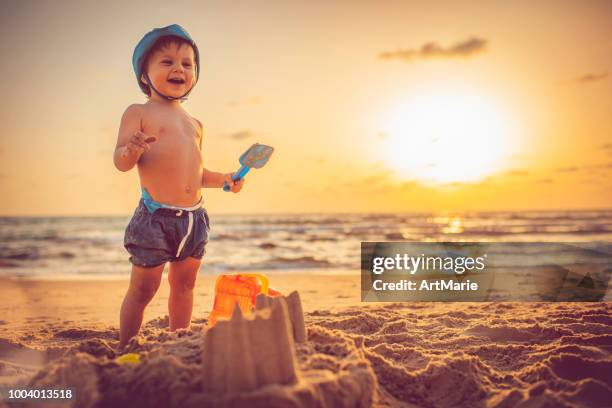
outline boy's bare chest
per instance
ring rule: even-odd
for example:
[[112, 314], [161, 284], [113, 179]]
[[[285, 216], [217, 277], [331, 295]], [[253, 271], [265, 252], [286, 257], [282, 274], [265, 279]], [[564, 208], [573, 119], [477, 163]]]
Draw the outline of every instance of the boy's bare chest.
[[148, 135], [157, 137], [158, 141], [167, 141], [170, 139], [176, 143], [180, 143], [198, 141], [199, 139], [198, 131], [193, 119], [185, 117], [176, 117], [172, 118], [161, 116], [155, 116], [147, 118], [143, 125], [143, 132]]
[[168, 160], [174, 161], [178, 158], [198, 162], [201, 160], [200, 146], [200, 137], [195, 120], [187, 115], [173, 112], [170, 113], [166, 112], [150, 111], [143, 119], [142, 127], [144, 133], [150, 136], [155, 136], [157, 140], [150, 144], [150, 150], [143, 155], [143, 165], [147, 162], [156, 162]]

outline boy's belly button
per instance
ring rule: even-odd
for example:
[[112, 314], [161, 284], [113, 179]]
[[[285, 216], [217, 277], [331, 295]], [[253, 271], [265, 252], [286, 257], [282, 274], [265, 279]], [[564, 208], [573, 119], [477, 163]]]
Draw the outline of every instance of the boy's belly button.
[[191, 191], [192, 191], [190, 186], [188, 184], [185, 188], [185, 192], [187, 193], [191, 193]]

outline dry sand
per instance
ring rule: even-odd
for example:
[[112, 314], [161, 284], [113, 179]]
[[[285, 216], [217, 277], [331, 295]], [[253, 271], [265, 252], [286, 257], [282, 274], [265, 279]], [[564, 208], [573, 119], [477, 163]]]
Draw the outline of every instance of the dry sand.
[[[359, 275], [314, 275], [305, 273], [292, 275], [269, 275], [272, 286], [285, 293], [298, 289], [303, 302], [308, 341], [296, 345], [297, 362], [302, 372], [326, 372], [329, 378], [346, 376], [348, 368], [359, 365], [363, 378], [346, 380], [343, 388], [332, 391], [341, 399], [359, 394], [364, 407], [372, 400], [374, 406], [423, 407], [458, 406], [533, 407], [556, 406], [612, 406], [612, 303], [419, 303], [363, 304], [359, 302]], [[139, 336], [130, 343], [127, 350], [142, 353], [142, 363], [120, 365], [115, 362], [120, 304], [127, 286], [127, 280], [67, 281], [0, 280], [0, 384], [71, 384], [79, 389], [77, 407], [121, 406], [176, 407], [202, 406], [200, 378], [203, 329], [212, 303], [213, 277], [199, 277], [191, 329], [168, 332], [167, 307], [168, 286], [166, 281], [145, 313], [145, 324]], [[250, 406], [281, 406], [278, 401], [260, 400]]]

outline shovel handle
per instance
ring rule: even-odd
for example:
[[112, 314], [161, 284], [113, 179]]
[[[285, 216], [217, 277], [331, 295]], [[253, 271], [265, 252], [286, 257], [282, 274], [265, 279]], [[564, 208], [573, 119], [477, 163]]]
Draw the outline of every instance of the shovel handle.
[[[243, 166], [231, 176], [233, 181], [237, 181], [241, 179], [249, 172], [250, 168], [251, 167]], [[223, 191], [228, 192], [230, 191], [230, 187], [228, 183], [224, 181], [223, 190]]]

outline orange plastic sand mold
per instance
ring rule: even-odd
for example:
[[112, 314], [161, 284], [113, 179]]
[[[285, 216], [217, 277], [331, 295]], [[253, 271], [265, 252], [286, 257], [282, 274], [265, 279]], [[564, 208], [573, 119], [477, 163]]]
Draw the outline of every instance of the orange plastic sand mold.
[[208, 326], [213, 327], [219, 318], [230, 318], [235, 304], [238, 304], [243, 314], [247, 315], [255, 308], [256, 296], [261, 293], [271, 296], [277, 296], [281, 295], [279, 292], [269, 287], [268, 278], [262, 274], [256, 274], [249, 273], [241, 274], [219, 275], [216, 280], [215, 287], [215, 295], [213, 309], [209, 318]]

